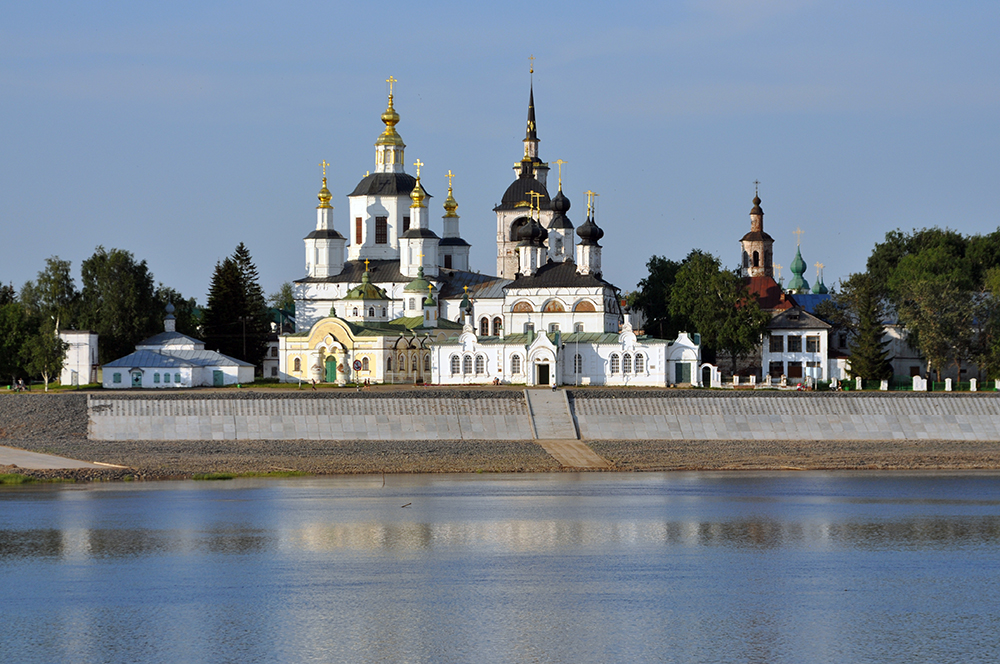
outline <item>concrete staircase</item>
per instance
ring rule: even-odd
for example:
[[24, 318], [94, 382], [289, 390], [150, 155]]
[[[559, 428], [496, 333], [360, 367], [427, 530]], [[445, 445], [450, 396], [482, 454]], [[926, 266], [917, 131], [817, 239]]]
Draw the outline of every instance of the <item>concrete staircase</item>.
[[609, 463], [580, 441], [566, 392], [562, 390], [541, 389], [525, 390], [526, 401], [534, 440], [563, 466], [571, 468], [609, 468]]

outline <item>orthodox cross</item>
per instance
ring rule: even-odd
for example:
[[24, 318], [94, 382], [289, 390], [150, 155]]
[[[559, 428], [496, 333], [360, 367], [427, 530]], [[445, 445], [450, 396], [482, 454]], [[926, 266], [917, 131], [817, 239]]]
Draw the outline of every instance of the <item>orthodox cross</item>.
[[452, 179], [456, 176], [452, 173], [450, 169], [446, 175], [449, 181], [449, 190], [453, 189], [452, 188]]
[[584, 193], [587, 197], [588, 203], [587, 202], [588, 210], [588, 217], [590, 217], [594, 208], [595, 204], [595, 199], [599, 194], [590, 190]]
[[820, 262], [818, 262], [813, 265], [817, 268], [817, 277], [821, 279], [822, 269], [826, 266]]
[[774, 267], [777, 268], [778, 272], [778, 277], [780, 281], [781, 278], [781, 271], [783, 267], [782, 265], [778, 264], [774, 264]]
[[531, 212], [535, 210], [536, 197], [540, 199], [541, 195], [533, 190], [530, 190], [525, 194], [529, 196], [529, 218], [531, 218]]
[[415, 165], [417, 170], [416, 175], [419, 179], [420, 175], [420, 169], [424, 164], [423, 162], [418, 159], [414, 164]]
[[425, 254], [421, 253], [419, 255], [419, 265], [422, 266], [424, 255]]
[[793, 234], [796, 234], [797, 238], [797, 246], [800, 246], [801, 240], [801, 234], [805, 233], [800, 229], [802, 228], [797, 227], [797, 228], [794, 232], [793, 230]]
[[365, 265], [365, 270], [366, 274], [369, 270], [369, 266], [370, 260], [367, 259], [364, 261]]
[[324, 160], [319, 164], [322, 168], [324, 180], [326, 177], [326, 169], [330, 164]]
[[755, 196], [759, 196], [759, 184], [760, 184], [759, 180], [755, 180], [754, 182], [755, 186]]
[[399, 81], [396, 79], [390, 75], [390, 76], [386, 81], [389, 85], [389, 95], [392, 96], [393, 92], [393, 84]]
[[529, 73], [533, 74], [533, 62], [536, 58], [532, 55], [530, 55], [529, 58]]
[[554, 162], [558, 165], [558, 188], [561, 192], [562, 186], [562, 181], [561, 170], [561, 166], [569, 162], [559, 159]]

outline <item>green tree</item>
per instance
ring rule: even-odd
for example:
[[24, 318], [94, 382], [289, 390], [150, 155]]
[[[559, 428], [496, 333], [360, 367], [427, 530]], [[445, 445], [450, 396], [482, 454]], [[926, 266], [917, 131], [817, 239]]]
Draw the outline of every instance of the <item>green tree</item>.
[[17, 378], [25, 376], [23, 359], [24, 355], [23, 349], [28, 339], [37, 329], [37, 318], [30, 317], [24, 307], [18, 301], [11, 301], [0, 305], [0, 376], [4, 379], [9, 378], [11, 384], [15, 382]]
[[650, 335], [663, 339], [673, 339], [691, 323], [681, 316], [672, 315], [670, 309], [671, 294], [676, 280], [677, 273], [684, 263], [653, 255], [647, 263], [648, 276], [640, 281], [633, 305], [644, 312], [646, 319], [645, 330]]
[[232, 256], [217, 264], [212, 279], [203, 321], [204, 334], [207, 346], [224, 354], [261, 366], [267, 349], [267, 343], [271, 330], [268, 308], [258, 281], [256, 268], [245, 245], [241, 242]]
[[868, 380], [890, 379], [893, 373], [888, 350], [889, 341], [883, 341], [885, 333], [884, 322], [884, 307], [871, 276], [866, 273], [859, 273], [850, 276], [842, 285], [840, 292], [834, 296], [842, 314], [839, 318], [843, 328], [849, 331], [850, 372], [852, 376]]
[[102, 364], [131, 353], [138, 342], [161, 331], [164, 313], [155, 295], [153, 278], [145, 261], [136, 262], [131, 252], [117, 249], [106, 250], [100, 245], [93, 255], [81, 264], [82, 283], [80, 325], [99, 334], [99, 359]]
[[703, 345], [716, 352], [724, 352], [730, 356], [733, 374], [737, 369], [739, 360], [747, 357], [757, 350], [770, 317], [747, 291], [743, 281], [736, 273], [723, 269], [719, 260], [707, 253], [695, 250], [685, 259], [685, 263], [677, 273], [669, 308], [672, 316], [678, 316], [690, 321], [701, 336]]
[[43, 380], [46, 392], [51, 378], [61, 371], [69, 345], [59, 337], [54, 320], [49, 319], [43, 322], [38, 332], [29, 338], [23, 348], [23, 352], [28, 372], [33, 375], [40, 376]]
[[55, 321], [57, 329], [71, 329], [75, 327], [80, 295], [76, 288], [71, 272], [71, 262], [62, 260], [54, 256], [46, 259], [46, 268], [38, 273], [37, 279], [33, 282], [29, 281], [23, 287], [21, 293], [21, 302], [30, 312], [43, 318], [50, 318]]

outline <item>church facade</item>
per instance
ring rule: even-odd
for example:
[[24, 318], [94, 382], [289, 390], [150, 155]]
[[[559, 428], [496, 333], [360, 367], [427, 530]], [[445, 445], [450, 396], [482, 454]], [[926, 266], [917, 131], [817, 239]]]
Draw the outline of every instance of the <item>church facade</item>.
[[286, 382], [379, 382], [484, 383], [609, 385], [614, 384], [661, 385], [698, 382], [700, 351], [698, 335], [684, 334], [673, 342], [634, 335], [626, 319], [619, 290], [604, 278], [600, 242], [605, 232], [597, 225], [592, 191], [589, 195], [585, 222], [575, 227], [568, 214], [572, 204], [563, 192], [561, 173], [554, 196], [547, 189], [549, 165], [540, 159], [532, 85], [522, 157], [515, 165], [515, 177], [494, 209], [497, 225], [497, 276], [471, 271], [468, 243], [462, 238], [450, 173], [439, 236], [431, 227], [428, 209], [430, 196], [421, 184], [420, 161], [413, 176], [406, 172], [403, 140], [396, 129], [400, 121], [391, 87], [381, 120], [385, 128], [375, 141], [375, 167], [348, 194], [349, 218], [336, 226], [325, 171], [318, 199], [315, 228], [304, 238], [306, 275], [294, 282], [298, 332], [279, 337], [279, 378]]

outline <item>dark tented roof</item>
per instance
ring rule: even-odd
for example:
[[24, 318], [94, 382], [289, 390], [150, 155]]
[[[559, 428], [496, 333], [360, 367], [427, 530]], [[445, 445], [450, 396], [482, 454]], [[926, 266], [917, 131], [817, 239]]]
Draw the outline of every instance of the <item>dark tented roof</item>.
[[566, 262], [550, 263], [542, 267], [532, 276], [523, 276], [507, 284], [504, 289], [578, 287], [607, 287], [617, 291], [612, 284], [592, 274], [582, 275], [577, 272], [577, 265], [571, 261]]
[[365, 176], [349, 196], [376, 195], [392, 196], [397, 195], [410, 195], [416, 183], [416, 179], [412, 176], [404, 173], [374, 173]]
[[305, 237], [307, 239], [345, 239], [340, 233], [333, 229], [326, 229], [324, 230], [315, 230]]

